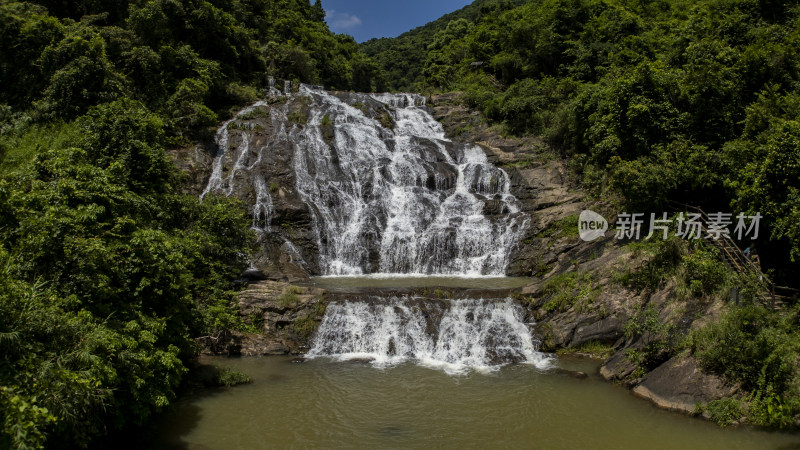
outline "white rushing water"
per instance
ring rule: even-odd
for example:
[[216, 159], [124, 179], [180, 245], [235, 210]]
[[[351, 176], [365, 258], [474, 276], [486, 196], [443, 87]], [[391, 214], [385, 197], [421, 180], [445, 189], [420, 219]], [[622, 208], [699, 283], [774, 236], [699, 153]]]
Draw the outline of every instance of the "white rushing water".
[[[511, 184], [508, 173], [490, 164], [481, 147], [447, 141], [442, 126], [426, 111], [424, 97], [412, 94], [350, 94], [347, 102], [323, 90], [304, 85], [289, 102], [305, 104], [310, 116], [304, 125], [290, 119], [288, 102], [274, 107], [264, 100], [244, 109], [218, 129], [216, 139], [218, 149], [212, 164], [212, 172], [201, 199], [210, 193], [244, 196], [251, 208], [253, 229], [269, 232], [274, 208], [269, 188], [275, 180], [268, 179], [264, 155], [283, 145], [294, 146], [293, 165], [296, 190], [311, 212], [319, 253], [319, 266], [323, 275], [397, 274], [474, 276], [504, 276], [511, 254], [528, 224], [528, 217], [521, 212], [517, 199], [510, 192]], [[257, 108], [268, 109], [271, 132], [265, 137], [247, 116]], [[272, 83], [270, 91], [274, 96], [278, 92]], [[384, 115], [382, 122], [372, 118]]]
[[[286, 186], [286, 180], [275, 176], [274, 158], [291, 148], [294, 189], [309, 209], [319, 252], [319, 270], [326, 276], [416, 277], [421, 276], [474, 277], [504, 277], [511, 255], [530, 221], [511, 192], [510, 175], [491, 164], [479, 146], [448, 141], [442, 126], [431, 115], [422, 96], [411, 94], [333, 94], [304, 84], [295, 95], [289, 83], [283, 86], [287, 102], [257, 102], [220, 127], [215, 138], [218, 147], [209, 181], [201, 197], [214, 193], [239, 196], [251, 205], [252, 227], [276, 242], [291, 263], [310, 271], [299, 251], [279, 226], [272, 228], [274, 186]], [[546, 367], [550, 361], [538, 351], [521, 307], [511, 300], [379, 298], [331, 303], [327, 309], [308, 356], [347, 359], [367, 358], [378, 368], [411, 361], [458, 375], [468, 370], [489, 371], [513, 362]], [[283, 95], [272, 80], [269, 91], [271, 96]], [[257, 108], [267, 108], [268, 114], [249, 114]]]
[[[527, 216], [521, 213], [517, 200], [510, 192], [511, 184], [507, 173], [489, 163], [482, 149], [474, 145], [457, 144], [447, 140], [441, 125], [423, 107], [424, 97], [408, 94], [355, 95], [362, 105], [372, 101], [373, 107], [383, 108], [394, 124], [393, 129], [386, 127], [360, 109], [324, 91], [302, 87], [301, 94], [312, 97], [312, 115], [307, 126], [291, 134], [296, 147], [294, 166], [297, 177], [297, 190], [313, 211], [320, 251], [320, 263], [325, 275], [357, 275], [373, 273], [461, 275], [466, 276], [504, 275], [511, 253], [528, 224]], [[484, 214], [487, 202], [492, 202], [499, 213], [490, 217]], [[325, 139], [324, 126], [328, 122], [334, 126], [334, 138]]]
[[[216, 133], [215, 140], [217, 151], [212, 164], [212, 172], [205, 188], [199, 197], [203, 200], [210, 192], [228, 196], [243, 192], [254, 192], [251, 208], [253, 230], [263, 232], [269, 230], [273, 212], [273, 203], [269, 192], [268, 181], [259, 170], [263, 163], [263, 152], [268, 150], [270, 145], [286, 141], [288, 137], [284, 126], [285, 114], [273, 113], [270, 118], [280, 131], [270, 137], [269, 143], [259, 148], [251, 148], [251, 140], [254, 128], [245, 118], [257, 108], [270, 108], [268, 102], [260, 101], [237, 113], [233, 118], [223, 123]], [[234, 149], [229, 146], [234, 135], [240, 143]], [[231, 164], [231, 168], [226, 172], [224, 167], [226, 163]]]
[[508, 363], [527, 363], [542, 368], [549, 367], [550, 359], [538, 351], [538, 342], [532, 338], [521, 307], [510, 299], [500, 300], [464, 299], [435, 302], [417, 302], [412, 299], [393, 297], [387, 300], [330, 303], [307, 357], [311, 358], [325, 356], [341, 360], [366, 359], [377, 367], [386, 367], [409, 361], [433, 368], [441, 369], [450, 374], [461, 374], [471, 370], [485, 372], [494, 370]]

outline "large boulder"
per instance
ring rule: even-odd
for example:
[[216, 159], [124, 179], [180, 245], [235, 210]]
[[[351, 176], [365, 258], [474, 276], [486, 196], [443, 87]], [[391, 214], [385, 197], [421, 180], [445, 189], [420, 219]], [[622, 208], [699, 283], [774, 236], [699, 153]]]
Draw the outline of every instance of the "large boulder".
[[694, 357], [685, 354], [676, 356], [647, 374], [643, 379], [633, 390], [635, 394], [651, 401], [660, 407], [671, 410], [687, 413], [694, 413], [697, 405], [732, 395], [736, 388], [725, 383], [722, 378], [702, 371]]

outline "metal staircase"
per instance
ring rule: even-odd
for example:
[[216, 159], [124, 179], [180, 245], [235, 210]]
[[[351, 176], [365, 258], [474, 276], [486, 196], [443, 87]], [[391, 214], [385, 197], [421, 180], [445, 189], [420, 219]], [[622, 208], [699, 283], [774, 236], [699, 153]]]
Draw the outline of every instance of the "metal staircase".
[[[800, 290], [782, 286], [777, 286], [761, 269], [760, 264], [747, 257], [744, 252], [730, 236], [722, 234], [719, 239], [708, 239], [707, 241], [718, 248], [724, 263], [733, 271], [759, 281], [760, 288], [756, 298], [764, 305], [772, 309], [780, 309], [792, 301], [797, 299]], [[712, 220], [700, 207], [671, 202], [672, 206], [679, 212], [689, 212], [699, 214], [702, 221], [701, 229], [705, 236], [708, 232], [708, 228], [704, 225]]]

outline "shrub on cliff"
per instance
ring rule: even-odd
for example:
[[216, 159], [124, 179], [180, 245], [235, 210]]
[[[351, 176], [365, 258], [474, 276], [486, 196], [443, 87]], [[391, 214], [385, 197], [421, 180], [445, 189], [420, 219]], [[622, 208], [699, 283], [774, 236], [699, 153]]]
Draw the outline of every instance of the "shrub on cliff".
[[754, 423], [768, 426], [785, 427], [794, 425], [793, 418], [800, 413], [800, 368], [796, 357], [800, 351], [800, 338], [796, 326], [800, 311], [796, 308], [788, 314], [777, 314], [758, 306], [746, 306], [732, 309], [719, 321], [694, 334], [692, 347], [695, 355], [704, 369], [722, 375], [731, 382], [740, 384], [747, 394], [743, 397], [748, 405], [748, 418]]

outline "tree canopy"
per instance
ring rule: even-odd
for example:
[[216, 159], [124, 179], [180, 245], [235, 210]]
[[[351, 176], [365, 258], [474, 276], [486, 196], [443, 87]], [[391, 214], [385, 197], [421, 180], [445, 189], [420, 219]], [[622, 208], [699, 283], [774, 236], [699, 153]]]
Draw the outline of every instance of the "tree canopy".
[[[786, 282], [796, 268], [790, 261], [800, 262], [800, 234], [798, 227], [797, 123], [800, 118], [797, 93], [800, 86], [800, 9], [795, 2], [727, 0], [633, 2], [626, 0], [544, 0], [516, 5], [506, 1], [477, 1], [471, 7], [395, 39], [365, 42], [365, 52], [376, 55], [391, 87], [464, 91], [469, 104], [483, 111], [490, 120], [504, 124], [509, 133], [540, 135], [564, 154], [591, 192], [619, 197], [624, 208], [657, 212], [670, 201], [697, 205], [714, 211], [761, 212], [765, 217], [768, 260]], [[410, 45], [417, 48], [418, 65], [396, 56]], [[413, 68], [406, 71], [418, 79], [404, 79], [403, 64]]]
[[194, 338], [242, 326], [235, 310], [235, 289], [254, 243], [244, 205], [230, 199], [207, 196], [203, 201], [183, 193], [182, 176], [164, 150], [202, 138], [233, 110], [261, 97], [269, 76], [345, 89], [373, 90], [380, 81], [375, 63], [362, 53], [352, 38], [329, 32], [320, 3], [303, 0], [44, 0], [0, 3], [0, 259], [0, 448], [85, 447], [94, 439], [130, 425], [140, 424], [172, 401], [188, 365], [198, 351]]

